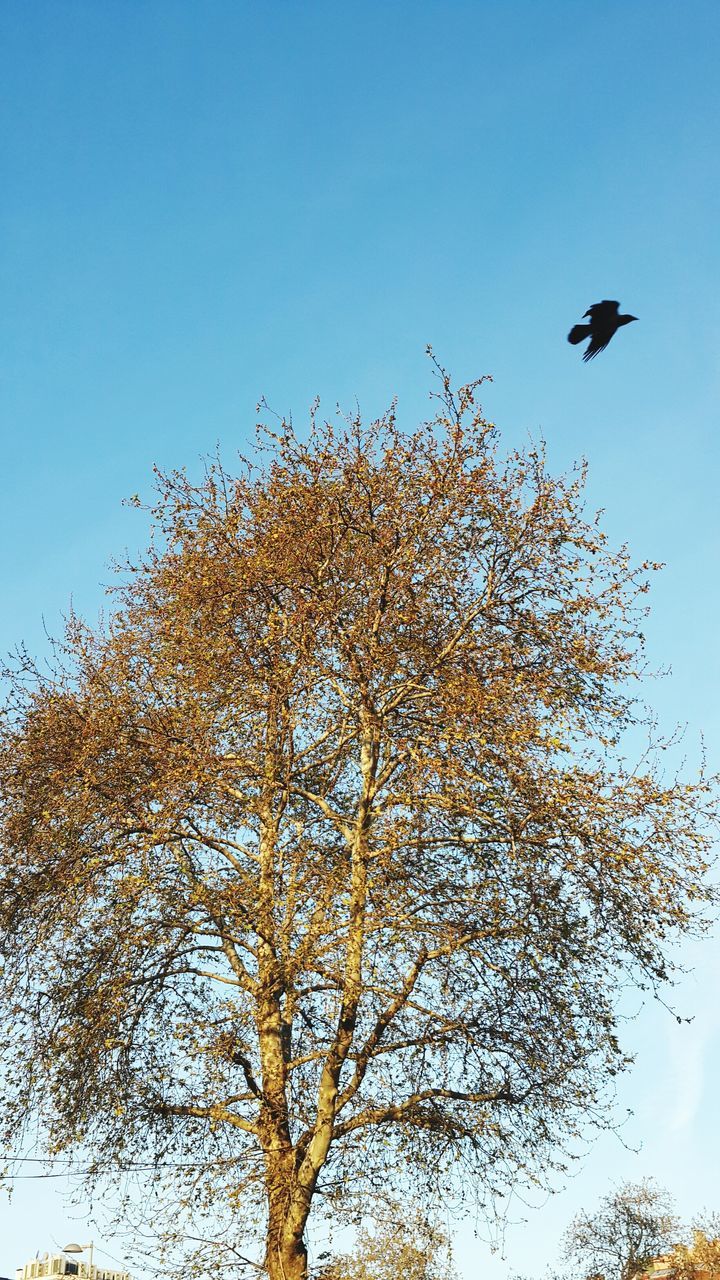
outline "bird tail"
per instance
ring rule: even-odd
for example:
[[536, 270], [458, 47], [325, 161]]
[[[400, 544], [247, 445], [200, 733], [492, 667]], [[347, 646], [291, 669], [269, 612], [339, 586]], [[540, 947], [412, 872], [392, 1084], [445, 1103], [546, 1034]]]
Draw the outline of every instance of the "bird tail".
[[586, 338], [590, 336], [591, 330], [591, 325], [576, 324], [571, 330], [568, 336], [568, 342], [575, 345], [581, 342]]

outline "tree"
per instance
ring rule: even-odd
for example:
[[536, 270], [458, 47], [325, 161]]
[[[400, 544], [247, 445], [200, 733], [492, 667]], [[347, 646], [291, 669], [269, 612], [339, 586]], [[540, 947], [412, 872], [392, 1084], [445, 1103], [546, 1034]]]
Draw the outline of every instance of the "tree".
[[395, 1214], [380, 1223], [371, 1231], [367, 1226], [359, 1232], [353, 1254], [338, 1255], [321, 1273], [321, 1280], [457, 1280], [452, 1266], [448, 1237], [442, 1230], [430, 1223], [422, 1213], [416, 1213], [409, 1218]]
[[78, 1152], [90, 1179], [147, 1175], [148, 1196], [173, 1195], [165, 1239], [199, 1233], [223, 1210], [234, 1250], [258, 1223], [270, 1280], [305, 1280], [310, 1210], [348, 1216], [379, 1183], [391, 1194], [441, 1198], [455, 1184], [489, 1197], [523, 1177], [540, 1178], [562, 1161], [562, 1146], [588, 1123], [605, 1123], [611, 1078], [627, 1064], [616, 1036], [612, 1002], [624, 978], [654, 987], [670, 973], [668, 949], [712, 896], [706, 877], [713, 799], [710, 782], [665, 779], [649, 754], [635, 767], [621, 756], [621, 736], [644, 721], [630, 688], [642, 665], [641, 604], [649, 570], [610, 550], [597, 521], [583, 514], [583, 472], [554, 480], [537, 449], [498, 459], [495, 432], [475, 403], [478, 383], [455, 391], [443, 373], [438, 416], [406, 436], [391, 412], [367, 429], [357, 419], [335, 428], [314, 418], [307, 443], [287, 424], [259, 437], [260, 454], [234, 477], [215, 461], [198, 485], [181, 473], [160, 474], [150, 550], [119, 577], [110, 618], [93, 628], [71, 614], [49, 670], [22, 654], [11, 664], [0, 738], [0, 922], [5, 963], [0, 999], [13, 1029], [0, 1082], [3, 1145], [16, 1152], [29, 1122], [44, 1134], [50, 1153]]
[[637, 1183], [625, 1183], [603, 1198], [598, 1209], [591, 1215], [582, 1210], [571, 1222], [564, 1239], [564, 1256], [587, 1277], [602, 1275], [606, 1280], [629, 1280], [648, 1265], [653, 1258], [669, 1251], [683, 1230], [670, 1193], [649, 1178]]
[[720, 1275], [720, 1216], [716, 1214], [702, 1216], [693, 1224], [690, 1244], [680, 1242], [675, 1244], [669, 1257], [670, 1273], [674, 1280], [697, 1280], [701, 1277], [714, 1277]]

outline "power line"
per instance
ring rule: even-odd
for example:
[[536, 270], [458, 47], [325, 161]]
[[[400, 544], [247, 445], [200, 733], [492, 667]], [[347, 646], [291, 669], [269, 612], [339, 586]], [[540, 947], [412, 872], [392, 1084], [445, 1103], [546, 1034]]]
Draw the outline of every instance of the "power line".
[[[68, 1166], [58, 1171], [39, 1173], [22, 1173], [0, 1172], [0, 1181], [37, 1180], [106, 1173], [157, 1172], [163, 1170], [182, 1170], [197, 1172], [210, 1167], [210, 1161], [201, 1164], [160, 1162], [150, 1163], [132, 1162], [122, 1166], [94, 1163], [87, 1167], [75, 1164], [71, 1159], [60, 1157], [32, 1157], [11, 1155], [7, 1158], [9, 1165], [30, 1163], [54, 1166], [61, 1165]], [[213, 1167], [237, 1163], [236, 1159], [217, 1159], [212, 1162]]]
[[[238, 1162], [236, 1157], [224, 1158], [220, 1157], [204, 1163], [162, 1162], [147, 1163], [139, 1162], [131, 1162], [122, 1168], [132, 1168], [153, 1169], [164, 1168], [196, 1170], [204, 1167], [208, 1164], [230, 1164]], [[66, 1164], [73, 1164], [72, 1158], [51, 1156], [45, 1157], [30, 1157], [5, 1153], [1, 1158], [11, 1163]], [[94, 1162], [94, 1167], [98, 1162]]]
[[3, 1157], [18, 1163], [54, 1163], [72, 1163], [71, 1158], [59, 1157], [34, 1157], [11, 1155]]

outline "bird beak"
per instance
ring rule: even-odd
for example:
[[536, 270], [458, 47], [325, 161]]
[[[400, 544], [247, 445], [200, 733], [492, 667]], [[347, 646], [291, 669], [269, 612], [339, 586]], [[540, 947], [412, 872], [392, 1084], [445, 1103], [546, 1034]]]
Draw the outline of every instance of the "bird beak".
[[630, 316], [627, 318], [631, 321], [639, 320], [638, 319], [638, 317], [632, 316]]

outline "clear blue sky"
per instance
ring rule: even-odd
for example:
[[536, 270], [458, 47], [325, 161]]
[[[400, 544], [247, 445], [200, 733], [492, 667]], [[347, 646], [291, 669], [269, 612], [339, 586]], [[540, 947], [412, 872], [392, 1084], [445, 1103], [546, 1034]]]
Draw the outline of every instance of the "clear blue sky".
[[[484, 405], [511, 445], [543, 431], [556, 470], [587, 454], [592, 502], [605, 507], [611, 534], [668, 566], [653, 592], [650, 655], [674, 672], [649, 692], [665, 723], [686, 722], [691, 759], [703, 729], [713, 765], [720, 766], [718, 523], [720, 364], [720, 7], [715, 0], [581, 0], [306, 1], [178, 0], [5, 0], [0, 7], [0, 195], [2, 499], [0, 505], [1, 649], [25, 640], [39, 652], [69, 601], [93, 616], [112, 555], [145, 540], [144, 516], [120, 506], [123, 496], [148, 492], [151, 463], [191, 467], [220, 441], [226, 459], [249, 443], [259, 398], [302, 422], [313, 396], [376, 416], [396, 393], [408, 427], [427, 413], [427, 341], [460, 379], [491, 372]], [[636, 1108], [625, 1141], [602, 1140], [565, 1191], [506, 1236], [506, 1259], [493, 1258], [467, 1228], [458, 1235], [457, 1258], [464, 1277], [543, 1270], [570, 1215], [605, 1192], [612, 1180], [654, 1173], [676, 1193], [685, 1212], [719, 1201], [720, 1112], [715, 1078], [720, 1039], [718, 943], [697, 951], [697, 972], [677, 996], [690, 1028], [653, 1009], [627, 1029], [639, 1061], [618, 1102]], [[58, 1180], [21, 1183], [14, 1206], [0, 1200], [0, 1273], [81, 1230], [61, 1201]], [[564, 337], [591, 302], [614, 297], [640, 318], [588, 367]]]

